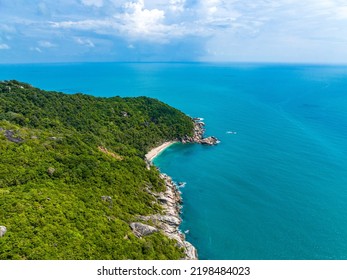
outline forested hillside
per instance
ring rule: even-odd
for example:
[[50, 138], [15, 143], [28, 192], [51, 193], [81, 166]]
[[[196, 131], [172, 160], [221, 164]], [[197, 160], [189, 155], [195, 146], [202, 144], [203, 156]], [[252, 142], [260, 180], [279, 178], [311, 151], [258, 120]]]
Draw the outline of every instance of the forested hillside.
[[147, 169], [143, 157], [149, 149], [167, 140], [178, 139], [192, 134], [193, 126], [192, 120], [181, 112], [157, 100], [145, 97], [131, 98], [98, 98], [82, 94], [69, 95], [55, 92], [47, 92], [16, 81], [0, 82], [0, 225], [6, 226], [7, 232], [0, 240], [0, 259], [178, 259], [182, 257], [182, 250], [160, 232], [141, 238], [135, 237], [128, 224], [137, 220], [137, 216], [157, 213], [163, 210], [150, 193], [164, 190], [164, 184], [155, 168]]

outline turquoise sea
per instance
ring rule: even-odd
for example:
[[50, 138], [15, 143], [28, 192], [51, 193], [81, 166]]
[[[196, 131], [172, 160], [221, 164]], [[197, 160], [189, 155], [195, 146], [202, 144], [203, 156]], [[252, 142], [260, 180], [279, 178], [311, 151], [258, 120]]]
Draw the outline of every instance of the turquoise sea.
[[218, 146], [208, 147], [195, 144], [176, 144], [165, 150], [154, 162], [162, 171], [172, 176], [176, 182], [187, 182], [181, 190], [184, 202], [181, 231], [187, 231], [187, 240], [195, 245], [201, 259], [347, 259], [347, 66], [264, 64], [136, 63], [78, 63], [70, 64], [0, 65], [0, 80], [17, 79], [48, 90], [55, 90], [69, 93], [82, 92], [98, 96], [148, 96], [157, 98], [183, 111], [191, 116], [204, 118], [206, 125], [206, 135], [214, 135], [222, 141]]

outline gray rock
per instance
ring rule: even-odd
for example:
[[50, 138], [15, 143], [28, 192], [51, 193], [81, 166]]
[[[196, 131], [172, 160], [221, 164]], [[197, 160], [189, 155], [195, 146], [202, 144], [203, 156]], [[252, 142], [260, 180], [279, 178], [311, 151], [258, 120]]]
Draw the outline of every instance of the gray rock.
[[161, 202], [163, 204], [173, 204], [176, 202], [173, 199], [168, 196], [166, 196], [162, 194], [160, 194], [158, 198], [157, 198], [159, 202]]
[[[177, 241], [177, 246], [180, 248], [184, 248], [185, 251], [185, 247], [184, 242], [181, 236], [177, 232], [171, 233], [167, 232], [166, 235], [169, 238]], [[187, 259], [186, 257], [185, 259]]]
[[157, 220], [158, 220], [162, 222], [166, 223], [173, 226], [179, 226], [181, 222], [181, 221], [178, 217], [167, 215], [158, 215], [156, 216]]
[[19, 143], [23, 142], [23, 139], [20, 137], [14, 137], [15, 133], [14, 131], [10, 130], [6, 130], [5, 133], [5, 137], [10, 141], [15, 143]]
[[112, 208], [113, 204], [112, 198], [109, 196], [101, 196], [101, 199], [104, 201], [109, 203], [109, 208]]
[[200, 143], [202, 144], [209, 145], [216, 145], [218, 143], [218, 139], [212, 136], [210, 137], [209, 137], [201, 139]]
[[0, 226], [0, 238], [4, 236], [6, 234], [7, 230], [8, 229], [4, 226]]
[[205, 128], [204, 130], [205, 125], [206, 124], [200, 121], [202, 119], [198, 118], [194, 118], [193, 121], [194, 126], [193, 131], [193, 135], [192, 137], [188, 136], [183, 137], [181, 140], [182, 143], [197, 143], [205, 145], [215, 145], [219, 143], [218, 139], [217, 138], [212, 136], [210, 137], [205, 138], [204, 136]]
[[149, 235], [158, 231], [158, 229], [152, 226], [147, 225], [142, 223], [136, 222], [132, 223], [131, 222], [130, 226], [133, 232], [137, 237], [141, 237], [144, 236]]
[[55, 168], [51, 167], [49, 167], [47, 171], [47, 173], [51, 176], [54, 174], [55, 170]]
[[190, 243], [186, 241], [184, 241], [186, 257], [186, 259], [191, 260], [196, 260], [198, 259], [197, 252], [196, 248]]
[[[175, 184], [169, 176], [165, 174], [161, 173], [160, 177], [165, 180], [166, 190], [164, 193], [156, 193], [150, 192], [147, 188], [147, 192], [151, 193], [155, 197], [157, 201], [162, 203], [163, 209], [165, 214], [163, 215], [158, 214], [149, 216], [138, 216], [138, 219], [145, 221], [150, 221], [154, 223], [155, 227], [153, 227], [139, 223], [134, 223], [130, 224], [131, 227], [136, 236], [140, 237], [145, 235], [148, 231], [148, 233], [154, 232], [158, 229], [162, 232], [169, 238], [177, 241], [176, 245], [180, 248], [184, 249], [185, 255], [184, 259], [189, 260], [194, 260], [198, 259], [196, 250], [193, 245], [185, 241], [185, 235], [179, 231], [179, 226], [181, 222], [181, 219], [179, 215], [181, 206], [181, 196]], [[186, 141], [190, 141], [188, 138]], [[145, 231], [142, 234], [141, 231]]]
[[101, 198], [103, 201], [112, 203], [112, 198], [109, 196], [101, 196]]
[[165, 208], [166, 215], [173, 216], [179, 216], [180, 210], [179, 208], [178, 210], [176, 205], [172, 205], [166, 204], [168, 205], [164, 205], [164, 210]]

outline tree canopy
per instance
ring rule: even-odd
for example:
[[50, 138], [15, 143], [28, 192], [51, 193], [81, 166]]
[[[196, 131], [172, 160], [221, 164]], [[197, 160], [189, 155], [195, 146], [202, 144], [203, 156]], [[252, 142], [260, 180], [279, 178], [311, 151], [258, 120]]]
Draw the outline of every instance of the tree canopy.
[[[178, 259], [182, 257], [182, 252], [174, 242], [159, 232], [139, 239], [131, 231], [129, 223], [136, 220], [139, 215], [148, 215], [161, 212], [162, 208], [148, 190], [156, 192], [163, 191], [165, 187], [156, 168], [147, 169], [143, 159], [146, 152], [164, 141], [178, 139], [192, 134], [193, 121], [183, 113], [155, 99], [145, 97], [129, 98], [114, 97], [110, 98], [99, 98], [79, 93], [74, 95], [41, 90], [30, 85], [16, 81], [0, 81], [0, 225], [7, 226], [7, 233], [0, 240], [0, 259]], [[106, 195], [112, 201], [102, 199]]]

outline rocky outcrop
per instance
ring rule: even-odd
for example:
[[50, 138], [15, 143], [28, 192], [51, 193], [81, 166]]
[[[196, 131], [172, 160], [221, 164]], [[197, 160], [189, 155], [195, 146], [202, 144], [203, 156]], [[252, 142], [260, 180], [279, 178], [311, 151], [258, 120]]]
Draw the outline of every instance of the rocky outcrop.
[[194, 123], [193, 136], [186, 136], [181, 139], [181, 142], [184, 143], [197, 143], [205, 145], [215, 145], [219, 143], [219, 141], [216, 137], [212, 136], [204, 138], [205, 128], [205, 123], [202, 122], [200, 118], [195, 118], [193, 119]]
[[101, 199], [105, 202], [109, 203], [109, 208], [112, 208], [113, 204], [112, 197], [108, 196], [101, 196]]
[[4, 236], [6, 234], [7, 230], [8, 229], [4, 226], [0, 226], [0, 238]]
[[192, 260], [196, 260], [197, 258], [197, 251], [195, 247], [190, 243], [186, 241], [184, 241], [185, 250], [187, 258], [187, 259]]
[[149, 190], [147, 191], [153, 195], [156, 199], [162, 206], [164, 210], [164, 214], [159, 214], [148, 216], [140, 216], [139, 219], [146, 222], [150, 221], [154, 226], [155, 228], [160, 230], [167, 236], [171, 239], [176, 240], [179, 247], [184, 248], [185, 254], [185, 259], [190, 260], [197, 260], [197, 252], [193, 245], [185, 240], [185, 235], [178, 229], [182, 221], [180, 217], [182, 200], [179, 192], [176, 185], [173, 181], [168, 175], [164, 174], [160, 174], [161, 178], [164, 179], [166, 186], [165, 192], [159, 193], [154, 193]]
[[108, 196], [101, 196], [101, 199], [106, 202], [112, 203], [112, 197]]
[[216, 137], [212, 136], [206, 138], [204, 138], [200, 140], [200, 143], [206, 145], [215, 145], [219, 143], [219, 141]]
[[55, 168], [51, 167], [49, 167], [47, 171], [48, 175], [52, 176], [54, 174], [55, 170]]
[[152, 234], [153, 233], [158, 231], [158, 229], [152, 226], [147, 225], [142, 223], [136, 222], [132, 223], [130, 223], [130, 226], [133, 232], [137, 237], [141, 237]]
[[48, 137], [49, 140], [56, 141], [60, 141], [64, 138], [60, 137], [52, 136], [53, 137]]
[[5, 134], [4, 134], [7, 139], [8, 140], [15, 143], [20, 143], [24, 141], [21, 137], [15, 137], [15, 132], [12, 130], [5, 130]]

